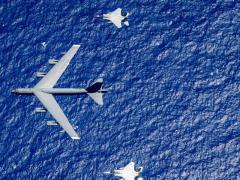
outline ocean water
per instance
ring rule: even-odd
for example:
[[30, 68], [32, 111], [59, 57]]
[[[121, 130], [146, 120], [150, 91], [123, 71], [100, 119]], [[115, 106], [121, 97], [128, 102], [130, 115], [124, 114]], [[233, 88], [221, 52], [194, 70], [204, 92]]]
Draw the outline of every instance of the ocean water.
[[[0, 4], [0, 110], [0, 179], [118, 179], [112, 176], [105, 176], [103, 172], [123, 167], [133, 160], [139, 166], [143, 166], [143, 179], [240, 179], [240, 7], [240, 2], [232, 0], [206, 1], [170, 1], [165, 0], [93, 1], [82, 0], [76, 1], [58, 0], [46, 1], [2, 0]], [[78, 126], [77, 131], [82, 138], [78, 141], [73, 141], [64, 133], [60, 133], [61, 127], [48, 127], [45, 122], [53, 118], [48, 114], [34, 114], [34, 107], [43, 107], [36, 97], [11, 94], [11, 90], [20, 87], [33, 87], [39, 80], [35, 73], [39, 71], [47, 72], [51, 67], [48, 63], [48, 59], [61, 57], [73, 44], [81, 44], [80, 49], [55, 87], [86, 87], [99, 77], [104, 77], [104, 87], [111, 89], [104, 97], [104, 106], [97, 106], [87, 95], [55, 96], [71, 123]], [[95, 16], [114, 10], [119, 7], [130, 13], [129, 20], [130, 26], [119, 29], [101, 19], [96, 19]], [[41, 46], [44, 41], [47, 47]]]

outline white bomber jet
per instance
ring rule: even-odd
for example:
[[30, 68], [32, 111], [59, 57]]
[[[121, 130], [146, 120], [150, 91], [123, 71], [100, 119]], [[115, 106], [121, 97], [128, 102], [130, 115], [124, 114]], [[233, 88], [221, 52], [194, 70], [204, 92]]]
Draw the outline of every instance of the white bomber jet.
[[102, 89], [103, 79], [101, 78], [95, 81], [92, 85], [87, 88], [53, 88], [53, 87], [63, 73], [78, 50], [81, 45], [73, 45], [59, 61], [55, 60], [49, 60], [49, 64], [55, 64], [51, 70], [46, 74], [41, 72], [37, 73], [37, 77], [43, 77], [37, 85], [32, 88], [19, 88], [11, 92], [18, 94], [34, 94], [41, 102], [46, 108], [36, 108], [34, 112], [44, 112], [48, 111], [55, 119], [57, 121], [48, 121], [46, 125], [60, 125], [69, 136], [73, 139], [80, 139], [79, 135], [76, 132], [73, 127], [69, 122], [67, 118], [62, 110], [54, 98], [52, 94], [69, 94], [67, 95], [76, 94], [88, 94], [98, 105], [103, 105], [103, 101], [102, 96], [107, 90]]
[[136, 176], [137, 178], [138, 176], [138, 180], [142, 180], [141, 173], [143, 169], [143, 167], [141, 167], [137, 168], [137, 171], [135, 171], [134, 164], [135, 166], [134, 162], [130, 162], [127, 166], [124, 167], [119, 169], [120, 170], [115, 170], [108, 172], [103, 172], [106, 174], [112, 174], [119, 177], [123, 180], [134, 180]]
[[106, 14], [103, 14], [102, 18], [111, 21], [117, 28], [121, 28], [122, 27], [122, 23], [123, 23], [127, 26], [129, 26], [128, 18], [129, 14], [128, 12], [125, 16], [122, 16], [121, 14], [121, 10], [123, 9], [119, 8], [114, 11]]

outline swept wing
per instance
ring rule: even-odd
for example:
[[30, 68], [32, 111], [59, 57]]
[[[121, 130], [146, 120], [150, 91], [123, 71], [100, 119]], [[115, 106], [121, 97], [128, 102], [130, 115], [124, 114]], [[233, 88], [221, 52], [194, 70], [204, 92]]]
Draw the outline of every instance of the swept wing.
[[[37, 91], [38, 92], [34, 92], [34, 93], [42, 103], [48, 111], [56, 120], [59, 124], [69, 135], [72, 139], [79, 139], [79, 137], [77, 133], [76, 133], [74, 129], [69, 122], [67, 118], [58, 104], [52, 95], [43, 92]], [[68, 51], [60, 60], [40, 81], [35, 87], [36, 88], [52, 88], [56, 83], [63, 73], [78, 50], [80, 46], [81, 45], [73, 45]]]
[[75, 131], [71, 124], [69, 122], [67, 118], [63, 112], [59, 105], [51, 94], [46, 93], [37, 91], [37, 92], [34, 93], [45, 107], [48, 111], [55, 119], [58, 123], [66, 132], [72, 139], [80, 139], [78, 135]]
[[81, 45], [73, 45], [68, 51], [59, 61], [56, 65], [54, 65], [52, 69], [45, 75], [35, 87], [36, 88], [52, 88], [56, 83], [63, 73], [78, 50], [80, 46]]

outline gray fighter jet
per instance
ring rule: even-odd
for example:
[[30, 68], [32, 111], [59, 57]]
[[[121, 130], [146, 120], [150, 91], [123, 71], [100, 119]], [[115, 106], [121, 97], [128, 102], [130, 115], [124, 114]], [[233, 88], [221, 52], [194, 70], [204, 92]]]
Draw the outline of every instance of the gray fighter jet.
[[119, 169], [120, 170], [115, 170], [108, 172], [103, 172], [106, 174], [112, 174], [119, 177], [123, 180], [134, 180], [136, 176], [139, 179], [137, 180], [142, 180], [141, 173], [143, 169], [143, 167], [140, 167], [135, 171], [134, 165], [135, 166], [134, 162], [130, 162], [127, 166], [124, 167]]
[[103, 79], [101, 78], [97, 79], [92, 85], [85, 89], [86, 88], [53, 88], [56, 83], [65, 70], [69, 64], [71, 60], [79, 49], [80, 45], [73, 45], [63, 57], [59, 61], [55, 60], [50, 60], [48, 64], [55, 64], [51, 70], [47, 74], [40, 72], [37, 73], [37, 76], [42, 78], [38, 84], [32, 88], [19, 88], [12, 91], [13, 93], [20, 94], [32, 94], [36, 96], [41, 102], [45, 108], [36, 108], [34, 112], [44, 112], [48, 111], [55, 119], [57, 121], [48, 121], [46, 125], [60, 125], [69, 136], [73, 139], [80, 139], [79, 135], [76, 132], [73, 127], [69, 122], [67, 118], [62, 110], [54, 98], [52, 94], [65, 94], [69, 95], [74, 94], [88, 94], [98, 105], [103, 105], [103, 97], [102, 99], [103, 94], [107, 92], [107, 90], [102, 89]]
[[129, 17], [129, 13], [127, 13], [124, 17], [121, 12], [122, 10], [121, 8], [117, 8], [115, 11], [107, 13], [108, 14], [104, 14], [101, 16], [95, 16], [99, 18], [102, 17], [104, 19], [108, 20], [114, 24], [117, 28], [121, 28], [122, 27], [122, 23], [126, 25], [127, 26], [129, 26], [128, 17]]

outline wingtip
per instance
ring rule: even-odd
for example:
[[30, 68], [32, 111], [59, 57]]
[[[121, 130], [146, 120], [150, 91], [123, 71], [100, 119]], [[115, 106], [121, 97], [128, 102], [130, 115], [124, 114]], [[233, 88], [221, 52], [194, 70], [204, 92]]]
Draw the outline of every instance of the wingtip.
[[75, 140], [79, 140], [81, 138], [77, 136], [78, 137], [70, 137]]
[[80, 45], [74, 44], [73, 47], [80, 47]]

